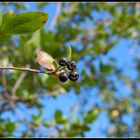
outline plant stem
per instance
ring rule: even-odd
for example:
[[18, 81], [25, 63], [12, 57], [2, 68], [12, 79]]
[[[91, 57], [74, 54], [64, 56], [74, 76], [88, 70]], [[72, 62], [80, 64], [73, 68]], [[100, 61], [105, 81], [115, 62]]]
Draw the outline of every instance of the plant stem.
[[60, 71], [66, 68], [66, 66], [60, 69], [58, 70]]
[[42, 71], [41, 70], [33, 69], [27, 67], [23, 68], [15, 67], [0, 67], [0, 70], [14, 70], [25, 71], [37, 73], [42, 73], [50, 75], [50, 74], [54, 74], [56, 73]]
[[55, 73], [62, 67], [60, 66], [53, 72]]

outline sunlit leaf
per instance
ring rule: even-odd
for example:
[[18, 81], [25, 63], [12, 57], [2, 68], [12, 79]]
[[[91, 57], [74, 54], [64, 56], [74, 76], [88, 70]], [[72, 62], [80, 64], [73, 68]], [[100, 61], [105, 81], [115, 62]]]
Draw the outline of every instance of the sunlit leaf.
[[[12, 12], [8, 11], [10, 12], [5, 13], [2, 17], [2, 21], [0, 29], [0, 42], [1, 42], [9, 38], [11, 36], [8, 34], [9, 33], [4, 30], [6, 26], [9, 27], [7, 25], [9, 22], [12, 16]], [[7, 31], [9, 29], [8, 27]]]
[[2, 20], [2, 11], [0, 9], [0, 26], [1, 28]]
[[58, 109], [55, 113], [55, 119], [58, 120], [62, 118], [62, 112], [59, 110]]
[[48, 19], [48, 14], [44, 12], [25, 12], [27, 13], [18, 14], [14, 14], [9, 18], [8, 22], [3, 21], [3, 26], [2, 31], [7, 33], [8, 34], [23, 34], [30, 33], [34, 32], [39, 29], [45, 24]]
[[53, 65], [54, 60], [49, 54], [43, 51], [39, 50], [38, 49], [37, 56], [37, 62], [42, 66], [48, 69], [49, 70], [54, 70], [55, 68], [54, 63]]
[[92, 112], [92, 110], [88, 112], [86, 117], [84, 119], [85, 124], [86, 123], [90, 123], [96, 119], [98, 114], [97, 110], [93, 110]]
[[67, 122], [67, 119], [62, 117], [64, 116], [63, 115], [61, 111], [60, 110], [56, 110], [55, 115], [55, 119], [57, 123], [61, 123], [62, 124]]
[[5, 126], [7, 130], [7, 131], [12, 132], [16, 127], [14, 123], [12, 122], [8, 122]]
[[27, 41], [26, 45], [32, 44], [36, 47], [40, 47], [40, 31], [39, 30], [35, 32], [34, 32], [31, 39]]
[[[4, 31], [4, 30], [6, 27], [7, 26], [8, 29], [9, 27], [7, 25], [8, 25], [10, 20], [11, 20], [13, 14], [11, 14], [13, 13], [9, 11], [5, 13], [2, 18], [3, 19], [1, 25], [1, 32]], [[5, 33], [6, 33], [6, 32], [5, 31]]]
[[70, 45], [69, 45], [66, 47], [67, 51], [67, 60], [70, 61], [71, 60], [72, 50]]

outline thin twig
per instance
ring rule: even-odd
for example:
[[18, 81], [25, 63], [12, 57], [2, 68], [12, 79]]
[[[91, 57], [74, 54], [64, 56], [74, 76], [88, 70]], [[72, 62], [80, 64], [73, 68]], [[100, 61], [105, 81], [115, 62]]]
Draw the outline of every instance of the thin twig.
[[[15, 97], [15, 93], [18, 88], [22, 82], [27, 73], [26, 71], [24, 74], [23, 72], [17, 80], [14, 86], [13, 85], [12, 93], [13, 99]], [[30, 65], [25, 66], [29, 68], [30, 68]]]
[[27, 72], [24, 73], [23, 72], [17, 80], [15, 84], [12, 89], [12, 95], [14, 98], [16, 91], [21, 84], [24, 79], [25, 75], [26, 77]]
[[23, 116], [21, 111], [17, 108], [13, 102], [10, 103], [12, 104], [10, 104], [13, 109], [14, 113], [18, 116], [21, 121], [25, 122], [26, 120]]
[[64, 69], [65, 69], [66, 71], [66, 66], [58, 70], [61, 71]]
[[57, 68], [56, 69], [54, 72], [55, 74], [61, 67], [61, 65]]
[[37, 73], [42, 73], [50, 75], [51, 74], [55, 74], [52, 72], [47, 72], [35, 69], [32, 69], [27, 67], [23, 68], [15, 67], [0, 67], [0, 70], [14, 70], [25, 71]]
[[2, 85], [4, 89], [5, 94], [7, 91], [7, 87], [5, 74], [2, 70]]

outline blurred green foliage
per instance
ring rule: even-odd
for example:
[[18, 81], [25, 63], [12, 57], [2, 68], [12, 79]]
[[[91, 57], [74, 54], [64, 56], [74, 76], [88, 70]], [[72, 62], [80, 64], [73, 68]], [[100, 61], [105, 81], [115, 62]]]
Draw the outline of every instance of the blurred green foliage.
[[[57, 60], [62, 56], [66, 56], [66, 53], [63, 46], [67, 43], [73, 43], [72, 48], [73, 52], [71, 57], [79, 63], [82, 62], [84, 66], [81, 69], [80, 81], [76, 82], [67, 82], [66, 84], [62, 84], [57, 77], [42, 76], [38, 76], [33, 73], [25, 73], [25, 77], [20, 71], [0, 72], [0, 84], [3, 88], [2, 92], [0, 96], [1, 101], [0, 106], [0, 115], [9, 110], [19, 117], [18, 121], [14, 122], [10, 120], [4, 119], [0, 119], [0, 136], [5, 137], [14, 136], [14, 132], [16, 132], [20, 124], [26, 124], [26, 130], [22, 133], [22, 137], [32, 137], [36, 136], [35, 133], [39, 133], [40, 127], [44, 127], [48, 129], [55, 128], [55, 134], [44, 134], [44, 136], [48, 135], [48, 137], [74, 137], [85, 136], [85, 132], [90, 131], [89, 124], [92, 124], [97, 119], [100, 112], [107, 112], [111, 123], [114, 129], [106, 131], [108, 136], [140, 136], [140, 112], [139, 114], [140, 104], [139, 88], [137, 85], [140, 81], [139, 75], [133, 82], [128, 76], [123, 74], [122, 69], [117, 68], [116, 63], [115, 65], [116, 60], [105, 55], [119, 42], [120, 39], [125, 38], [133, 40], [134, 42], [139, 40], [140, 22], [140, 14], [136, 8], [139, 7], [139, 3], [58, 3], [61, 7], [61, 14], [58, 15], [56, 24], [54, 25], [55, 31], [47, 30], [43, 27], [36, 32], [16, 36], [13, 40], [10, 35], [6, 40], [0, 42], [0, 66], [7, 66], [11, 65], [19, 67], [23, 67], [28, 64], [33, 68], [39, 69], [38, 64], [36, 61], [36, 49], [39, 47], [50, 54]], [[42, 112], [42, 104], [38, 97], [43, 96], [49, 96], [56, 99], [60, 94], [65, 94], [74, 88], [75, 94], [80, 95], [83, 89], [90, 89], [98, 86], [99, 93], [105, 106], [101, 108], [99, 105], [93, 106], [88, 110], [81, 110], [81, 119], [78, 118], [72, 110], [69, 118], [64, 116], [62, 111], [57, 109], [51, 121], [45, 120], [41, 118]], [[113, 79], [108, 80], [108, 76], [115, 76], [118, 81], [123, 81], [125, 86], [131, 86], [133, 93], [130, 98], [122, 98], [118, 99], [114, 98], [114, 95], [117, 90]], [[28, 110], [34, 108], [38, 110], [39, 114], [30, 116], [26, 111], [24, 112], [31, 117], [31, 121], [20, 118], [19, 109], [19, 104], [24, 104]], [[8, 7], [12, 5], [15, 8], [14, 13], [20, 13], [20, 10], [24, 10], [29, 8], [23, 3], [16, 3], [2, 2], [0, 3], [3, 7], [3, 12], [7, 12]], [[128, 131], [126, 124], [123, 123], [121, 117], [124, 114], [128, 114], [132, 115], [135, 122], [132, 130]], [[36, 3], [39, 10], [49, 4], [47, 1], [42, 3]], [[24, 78], [21, 85], [13, 92], [16, 84], [23, 75]], [[108, 57], [108, 64], [103, 64], [101, 56]], [[99, 70], [96, 69], [94, 62], [95, 60], [99, 60]], [[89, 28], [86, 24], [87, 19], [94, 24]], [[99, 13], [100, 17], [99, 19], [94, 18], [93, 12]], [[140, 62], [136, 60], [137, 70], [140, 71]], [[3, 19], [0, 12], [0, 26]], [[107, 19], [104, 15], [104, 12], [108, 14]], [[10, 28], [12, 24], [8, 22]], [[6, 32], [11, 31], [8, 28]], [[35, 18], [35, 20], [39, 20], [39, 18]], [[85, 97], [85, 104], [87, 101]], [[26, 29], [23, 26], [22, 29]]]

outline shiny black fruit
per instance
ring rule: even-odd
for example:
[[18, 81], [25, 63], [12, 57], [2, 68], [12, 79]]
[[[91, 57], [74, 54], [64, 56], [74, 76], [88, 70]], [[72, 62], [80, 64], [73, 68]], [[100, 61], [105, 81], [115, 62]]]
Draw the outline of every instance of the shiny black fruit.
[[73, 61], [69, 61], [67, 64], [67, 68], [70, 70], [74, 70], [76, 68], [76, 64], [75, 61], [71, 60]]
[[66, 82], [68, 79], [68, 74], [65, 72], [63, 72], [59, 74], [59, 80], [62, 82]]
[[66, 66], [67, 62], [67, 59], [65, 57], [61, 57], [59, 61], [60, 66]]
[[79, 73], [76, 71], [72, 71], [71, 73], [70, 71], [69, 78], [71, 81], [77, 81], [79, 78]]

